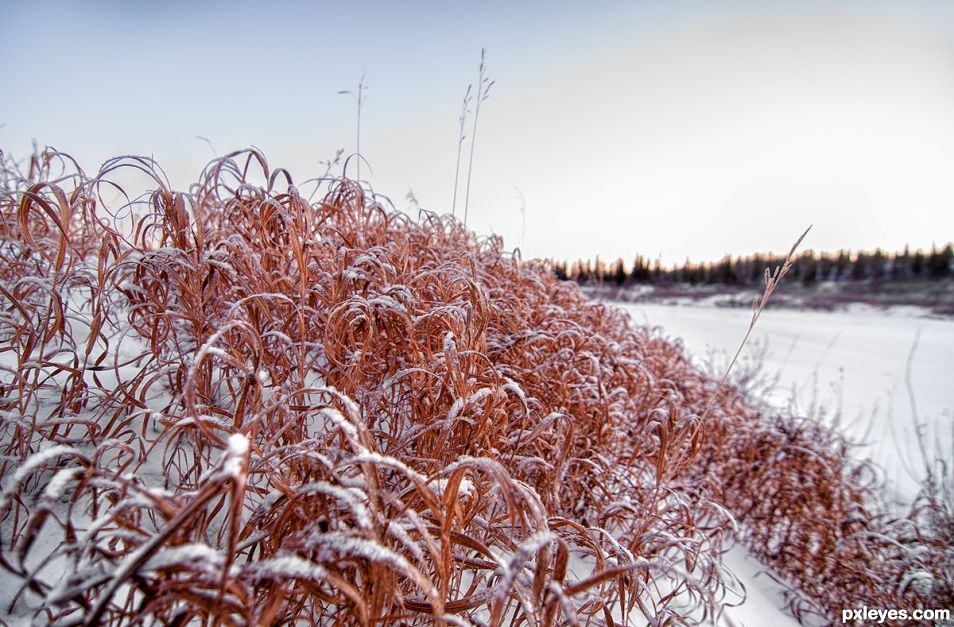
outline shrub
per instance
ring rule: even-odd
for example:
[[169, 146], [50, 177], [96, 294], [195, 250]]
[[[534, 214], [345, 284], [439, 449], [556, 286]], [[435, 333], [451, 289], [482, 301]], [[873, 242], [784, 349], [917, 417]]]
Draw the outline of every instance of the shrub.
[[[906, 525], [884, 522], [868, 506], [874, 490], [843, 459], [838, 438], [763, 417], [737, 392], [692, 367], [679, 347], [632, 323], [622, 311], [588, 301], [574, 284], [557, 281], [548, 266], [507, 254], [500, 238], [478, 238], [452, 218], [423, 213], [418, 221], [385, 210], [368, 189], [346, 178], [327, 180], [327, 194], [316, 204], [303, 199], [286, 170], [271, 170], [262, 154], [251, 149], [212, 161], [188, 194], [172, 191], [155, 163], [141, 158], [117, 158], [90, 179], [65, 155], [49, 151], [35, 157], [26, 173], [4, 160], [0, 286], [3, 302], [2, 549], [0, 567], [20, 581], [10, 611], [55, 621], [95, 624], [209, 621], [220, 623], [486, 623], [577, 624], [639, 616], [652, 624], [700, 624], [715, 620], [726, 583], [719, 567], [724, 537], [741, 521], [740, 537], [823, 609], [856, 594], [870, 605], [922, 601], [932, 588], [898, 583], [938, 572]], [[107, 200], [130, 171], [148, 176], [156, 190], [114, 208]], [[896, 553], [898, 543], [912, 549], [883, 564], [871, 557]]]

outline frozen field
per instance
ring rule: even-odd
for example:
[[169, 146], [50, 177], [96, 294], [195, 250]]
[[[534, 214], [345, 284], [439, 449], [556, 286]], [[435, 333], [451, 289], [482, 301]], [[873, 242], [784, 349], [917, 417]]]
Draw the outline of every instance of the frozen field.
[[[944, 449], [950, 458], [954, 402], [954, 320], [925, 317], [919, 309], [881, 311], [859, 306], [849, 311], [833, 312], [785, 310], [764, 311], [736, 367], [740, 373], [761, 361], [764, 399], [782, 412], [837, 421], [842, 432], [861, 445], [857, 453], [873, 460], [883, 469], [890, 494], [904, 501], [915, 494], [922, 464], [914, 436], [913, 398], [917, 421], [924, 424], [927, 445]], [[660, 327], [665, 335], [681, 338], [696, 361], [720, 375], [745, 334], [752, 313], [747, 309], [710, 306], [678, 306], [641, 304], [624, 306], [637, 322]]]

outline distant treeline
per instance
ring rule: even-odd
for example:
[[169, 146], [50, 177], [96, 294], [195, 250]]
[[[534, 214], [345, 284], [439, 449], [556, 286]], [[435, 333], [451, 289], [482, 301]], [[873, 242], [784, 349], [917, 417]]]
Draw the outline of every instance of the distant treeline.
[[[652, 265], [644, 256], [637, 256], [631, 265], [627, 265], [622, 258], [610, 263], [600, 261], [581, 260], [574, 262], [553, 262], [554, 271], [559, 278], [584, 283], [646, 284], [651, 283], [750, 285], [763, 283], [766, 268], [773, 269], [785, 262], [784, 255], [756, 254], [750, 256], [733, 258], [727, 255], [717, 262], [696, 263], [689, 261], [673, 267], [663, 267], [657, 259]], [[820, 281], [890, 281], [937, 280], [954, 277], [954, 252], [950, 243], [940, 248], [933, 246], [930, 252], [904, 250], [896, 253], [886, 253], [880, 250], [855, 252], [844, 250], [834, 253], [818, 253], [810, 249], [798, 255], [789, 274], [790, 280], [796, 280], [807, 286]]]

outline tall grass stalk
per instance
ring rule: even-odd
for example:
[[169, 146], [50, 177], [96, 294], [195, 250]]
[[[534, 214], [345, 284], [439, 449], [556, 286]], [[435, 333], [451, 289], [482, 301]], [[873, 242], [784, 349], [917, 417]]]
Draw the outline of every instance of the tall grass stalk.
[[[794, 254], [798, 247], [811, 229], [811, 224], [795, 242], [781, 265], [776, 267], [773, 274], [767, 266], [764, 273], [765, 281], [764, 289], [761, 296], [757, 296], [753, 299], [752, 308], [752, 316], [748, 327], [738, 348], [721, 377], [717, 389], [724, 385], [731, 371], [741, 354], [761, 314], [778, 285], [791, 268], [794, 262]], [[712, 398], [707, 406], [702, 418], [706, 417], [717, 395], [713, 393]]]
[[361, 135], [361, 116], [364, 99], [364, 94], [367, 89], [365, 82], [365, 74], [363, 73], [359, 81], [356, 93], [349, 90], [343, 90], [338, 92], [339, 95], [351, 95], [356, 99], [357, 107], [356, 132], [356, 154], [358, 159], [357, 166], [357, 180], [361, 180], [360, 166], [361, 162], [361, 149], [360, 145]]
[[522, 249], [525, 245], [526, 219], [526, 206], [525, 197], [522, 190], [518, 187], [514, 187], [520, 202], [521, 224], [521, 230], [520, 245]]
[[459, 130], [457, 154], [455, 169], [455, 173], [454, 188], [452, 206], [452, 216], [456, 217], [456, 204], [459, 184], [460, 166], [463, 145], [466, 139], [465, 130], [466, 117], [469, 112], [469, 107], [473, 85], [469, 84], [465, 92], [463, 100], [461, 113], [459, 119]]
[[477, 85], [477, 92], [475, 98], [474, 118], [471, 137], [471, 142], [468, 166], [468, 172], [465, 199], [464, 225], [466, 225], [468, 221], [470, 189], [472, 176], [475, 145], [481, 104], [489, 97], [489, 91], [495, 82], [486, 75], [485, 56], [485, 49], [482, 48]]

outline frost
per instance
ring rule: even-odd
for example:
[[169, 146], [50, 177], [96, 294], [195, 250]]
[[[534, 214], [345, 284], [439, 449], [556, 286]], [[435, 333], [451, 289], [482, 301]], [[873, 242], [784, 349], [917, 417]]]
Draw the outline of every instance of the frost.
[[525, 393], [521, 387], [514, 380], [507, 379], [507, 383], [501, 387], [502, 390], [507, 391], [512, 391], [519, 399], [525, 403], [527, 399]]
[[233, 433], [228, 440], [228, 447], [224, 456], [223, 473], [232, 477], [237, 477], [241, 475], [245, 458], [249, 451], [249, 442], [246, 436], [240, 433]]
[[232, 423], [220, 416], [204, 414], [197, 417], [198, 418], [188, 417], [182, 418], [171, 424], [178, 429], [198, 422], [207, 423], [221, 429], [228, 429], [232, 428]]
[[230, 436], [228, 440], [228, 455], [240, 457], [245, 455], [249, 450], [249, 442], [246, 436], [240, 433], [235, 433]]
[[397, 469], [415, 482], [423, 483], [427, 480], [425, 476], [412, 469], [399, 460], [393, 457], [365, 451], [355, 456], [347, 462], [351, 464], [358, 463], [369, 463], [387, 466]]
[[359, 527], [366, 529], [371, 528], [372, 521], [370, 513], [366, 505], [367, 495], [359, 489], [340, 487], [321, 481], [302, 485], [295, 492], [300, 495], [312, 493], [319, 493], [328, 495], [345, 502], [348, 506]]
[[272, 337], [276, 338], [282, 342], [291, 346], [294, 344], [290, 336], [280, 331], [275, 330], [271, 330], [266, 332], [262, 334], [262, 340], [268, 337]]
[[[431, 481], [428, 487], [436, 496], [443, 497], [450, 480], [449, 478], [439, 478]], [[458, 489], [458, 496], [467, 498], [473, 495], [475, 488], [473, 483], [468, 478], [464, 478], [459, 482]]]
[[524, 446], [540, 436], [545, 431], [555, 422], [566, 416], [560, 412], [551, 412], [534, 427], [532, 431], [525, 430], [513, 435], [508, 438], [508, 444], [514, 446], [519, 442]]
[[280, 555], [280, 556], [247, 565], [242, 568], [242, 572], [257, 580], [281, 580], [287, 578], [318, 581], [327, 578], [327, 571], [324, 567], [309, 560], [293, 555]]
[[373, 298], [369, 301], [369, 305], [375, 305], [392, 310], [400, 314], [406, 314], [407, 312], [405, 307], [389, 296], [384, 295], [380, 295]]
[[347, 420], [345, 418], [341, 412], [333, 408], [325, 408], [321, 410], [321, 414], [327, 418], [337, 426], [343, 432], [344, 432], [350, 443], [361, 451], [365, 450], [365, 447], [358, 442], [358, 431], [354, 424]]
[[339, 532], [324, 532], [316, 531], [310, 534], [308, 541], [310, 546], [320, 551], [326, 559], [321, 560], [332, 562], [336, 560], [334, 554], [347, 557], [362, 558], [374, 562], [388, 565], [402, 572], [410, 572], [413, 568], [403, 556], [374, 542]]
[[448, 412], [447, 416], [445, 417], [444, 424], [445, 428], [453, 423], [456, 418], [464, 406], [464, 400], [460, 398], [454, 400], [454, 402]]
[[408, 528], [415, 529], [426, 534], [426, 530], [418, 519], [416, 526], [414, 523], [409, 524], [402, 521], [395, 521], [388, 525], [388, 534], [395, 538], [412, 554], [419, 564], [425, 562], [425, 555], [418, 543], [413, 540], [408, 532]]
[[24, 481], [37, 469], [55, 459], [62, 456], [71, 456], [86, 459], [85, 455], [73, 448], [65, 445], [57, 445], [32, 455], [15, 470], [13, 478], [4, 489], [0, 497], [0, 516], [7, 511], [11, 497], [17, 492]]
[[82, 474], [83, 469], [78, 467], [60, 469], [49, 482], [43, 492], [43, 498], [49, 501], [56, 501], [63, 495], [69, 482], [75, 479], [78, 475]]
[[496, 596], [499, 600], [506, 595], [523, 566], [533, 558], [534, 554], [544, 546], [555, 540], [556, 536], [551, 531], [539, 531], [528, 537], [519, 545], [509, 561], [501, 566], [497, 572], [502, 575], [502, 579], [497, 589]]
[[194, 563], [210, 574], [222, 569], [224, 561], [222, 553], [207, 545], [190, 543], [162, 549], [148, 559], [143, 569], [148, 570], [154, 570], [166, 568], [173, 566], [190, 564]]
[[456, 353], [456, 344], [454, 334], [451, 332], [446, 332], [443, 342], [443, 351], [449, 354]]
[[905, 574], [898, 586], [898, 592], [901, 596], [911, 587], [920, 594], [930, 598], [934, 584], [934, 577], [931, 572], [923, 569], [916, 569]]
[[452, 427], [454, 422], [458, 417], [465, 406], [473, 405], [493, 394], [493, 388], [481, 388], [464, 399], [456, 398], [443, 422], [443, 428], [448, 429]]

